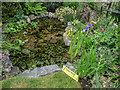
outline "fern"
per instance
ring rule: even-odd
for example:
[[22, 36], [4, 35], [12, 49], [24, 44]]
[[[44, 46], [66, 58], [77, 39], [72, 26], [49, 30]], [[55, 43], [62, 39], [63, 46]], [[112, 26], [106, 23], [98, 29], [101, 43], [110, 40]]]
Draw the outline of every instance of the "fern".
[[27, 2], [26, 1], [25, 6], [28, 7], [23, 9], [27, 12], [25, 13], [28, 14], [32, 13], [37, 15], [45, 12], [46, 11], [46, 7], [42, 7], [42, 4], [44, 3], [37, 3], [31, 2]]

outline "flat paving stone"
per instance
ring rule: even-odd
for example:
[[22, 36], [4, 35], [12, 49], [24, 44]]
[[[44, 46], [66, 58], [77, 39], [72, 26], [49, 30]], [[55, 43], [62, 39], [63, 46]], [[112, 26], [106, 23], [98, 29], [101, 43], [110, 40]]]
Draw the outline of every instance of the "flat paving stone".
[[45, 66], [41, 67], [37, 67], [32, 70], [26, 70], [23, 72], [17, 75], [16, 77], [24, 77], [37, 78], [40, 76], [48, 75], [58, 71], [62, 71], [62, 68], [61, 70], [57, 64], [54, 65]]

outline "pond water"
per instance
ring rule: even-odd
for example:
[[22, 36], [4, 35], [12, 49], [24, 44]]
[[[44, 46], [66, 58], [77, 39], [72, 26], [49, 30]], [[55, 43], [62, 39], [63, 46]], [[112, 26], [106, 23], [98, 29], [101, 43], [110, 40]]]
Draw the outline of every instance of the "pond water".
[[62, 65], [67, 63], [68, 62], [73, 62], [70, 59], [68, 52], [69, 48], [70, 47], [66, 47], [64, 42], [63, 39], [63, 33], [65, 32], [65, 28], [68, 26], [63, 24], [65, 23], [59, 21], [58, 19], [48, 18], [40, 18], [35, 20], [34, 21], [34, 22], [38, 22], [37, 28], [33, 28], [33, 26], [32, 25], [28, 25], [26, 30], [22, 30], [22, 31], [16, 34], [14, 34], [11, 36], [7, 36], [8, 40], [6, 40], [10, 43], [15, 44], [15, 43], [17, 44], [19, 43], [15, 40], [17, 39], [22, 40], [20, 41], [25, 42], [23, 46], [21, 46], [20, 51], [16, 51], [12, 49], [11, 50], [10, 55], [11, 53], [10, 58], [12, 61], [13, 66], [18, 66], [21, 71], [23, 71], [27, 69], [31, 69], [37, 67], [45, 66], [48, 65], [57, 64], [61, 67]]

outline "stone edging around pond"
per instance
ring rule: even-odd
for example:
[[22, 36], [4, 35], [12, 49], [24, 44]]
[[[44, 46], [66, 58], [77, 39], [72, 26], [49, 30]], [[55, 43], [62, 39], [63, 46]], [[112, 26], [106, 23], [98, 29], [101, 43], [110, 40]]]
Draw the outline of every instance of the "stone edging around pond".
[[[7, 56], [1, 60], [2, 62], [2, 66], [3, 64], [2, 68], [2, 72], [3, 72], [1, 77], [0, 75], [0, 80], [7, 79], [5, 78], [13, 77], [19, 74], [22, 74], [23, 72], [21, 73], [18, 67], [12, 65], [12, 61], [10, 60], [8, 56]], [[31, 23], [31, 21], [36, 19], [39, 18], [43, 17], [41, 18], [45, 17], [56, 18], [62, 22], [64, 21], [64, 20], [58, 17], [53, 13], [49, 12], [45, 12], [44, 14], [36, 16], [32, 14], [33, 15], [27, 16], [26, 17], [26, 21], [29, 23]], [[65, 43], [66, 46], [69, 46], [70, 44], [70, 38], [67, 38], [65, 32], [63, 35], [63, 39]], [[54, 71], [50, 73], [52, 73], [58, 71], [62, 70], [56, 65], [52, 65], [50, 66], [52, 67], [48, 66], [50, 68], [54, 67], [56, 68], [52, 70]], [[68, 24], [65, 30], [65, 31], [73, 29], [72, 28], [70, 22], [68, 22]], [[75, 27], [73, 31], [76, 32], [77, 30]], [[32, 71], [26, 70], [24, 72], [30, 72]], [[5, 38], [5, 35], [2, 36]], [[42, 70], [44, 71], [43, 68]], [[4, 51], [3, 49], [2, 51]], [[47, 73], [46, 71], [45, 73]]]
[[64, 19], [61, 18], [56, 15], [54, 14], [56, 13], [48, 12], [46, 10], [46, 12], [37, 16], [36, 16], [33, 14], [32, 14], [28, 16], [24, 16], [26, 17], [26, 21], [29, 23], [31, 23], [32, 20], [39, 18], [48, 17], [52, 18], [56, 18], [62, 22], [64, 22]]

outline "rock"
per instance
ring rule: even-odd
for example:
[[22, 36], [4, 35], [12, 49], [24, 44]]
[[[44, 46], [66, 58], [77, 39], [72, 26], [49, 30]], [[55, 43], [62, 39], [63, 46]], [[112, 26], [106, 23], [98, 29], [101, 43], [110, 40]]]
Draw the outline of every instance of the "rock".
[[3, 69], [4, 72], [6, 73], [10, 72], [12, 67], [13, 67], [12, 62], [9, 58], [8, 60], [6, 60], [2, 61]]
[[71, 26], [71, 22], [69, 22], [68, 21], [67, 26]]
[[50, 39], [50, 43], [57, 43], [57, 40], [55, 39]]
[[29, 23], [31, 23], [31, 21], [29, 17], [27, 19], [28, 24]]
[[49, 12], [49, 17], [51, 17], [55, 16], [55, 14], [51, 12]]
[[46, 11], [45, 13], [41, 14], [42, 17], [46, 17], [49, 16], [49, 12]]
[[[72, 27], [70, 22], [68, 22], [67, 27], [66, 26], [65, 31], [72, 30]], [[73, 32], [74, 34], [77, 30], [77, 28], [73, 27]]]
[[48, 75], [58, 71], [62, 71], [61, 70], [58, 66], [57, 64], [53, 65], [52, 65], [40, 67], [35, 68], [32, 70], [26, 70], [23, 72], [17, 75], [16, 77], [27, 77], [38, 78], [40, 76]]
[[42, 46], [48, 45], [45, 43], [41, 43]]
[[36, 19], [36, 16], [33, 14], [32, 13], [29, 17], [31, 21], [32, 20]]
[[44, 40], [43, 39], [39, 39], [38, 42], [44, 42]]
[[63, 39], [65, 43], [66, 46], [70, 46], [71, 40], [71, 38], [66, 36], [68, 35], [65, 33], [63, 35]]
[[64, 22], [64, 19], [60, 19], [61, 22]]
[[19, 72], [20, 74], [20, 71], [18, 67], [12, 67], [12, 70], [8, 73], [6, 74], [6, 78], [16, 76]]
[[37, 78], [37, 71], [35, 70], [31, 71], [29, 70], [25, 70], [25, 71], [17, 75], [16, 77], [28, 77]]

